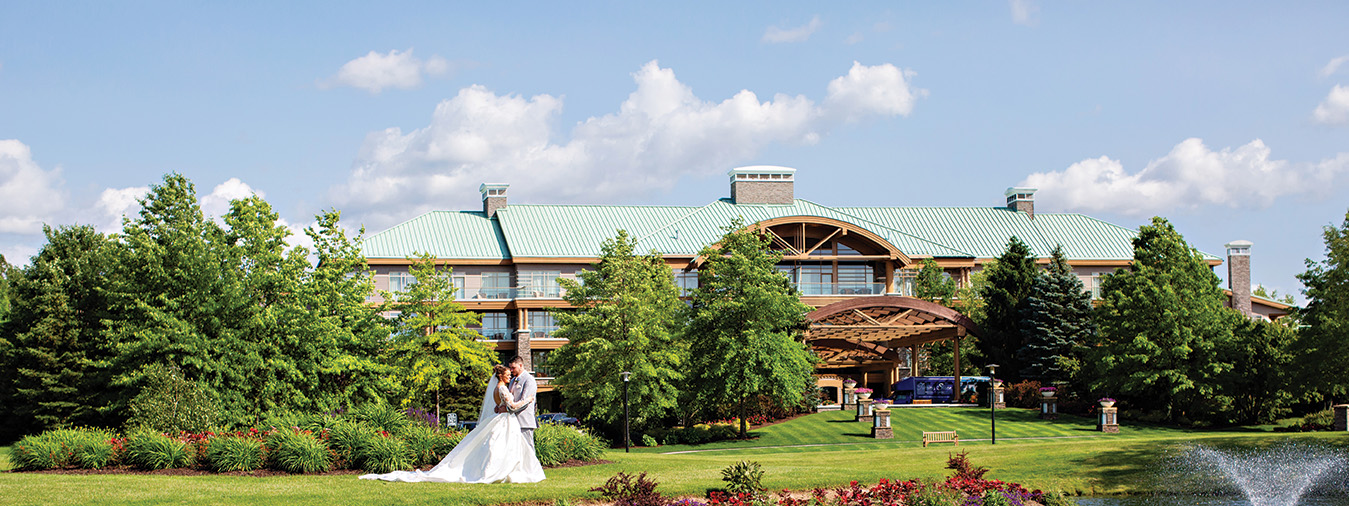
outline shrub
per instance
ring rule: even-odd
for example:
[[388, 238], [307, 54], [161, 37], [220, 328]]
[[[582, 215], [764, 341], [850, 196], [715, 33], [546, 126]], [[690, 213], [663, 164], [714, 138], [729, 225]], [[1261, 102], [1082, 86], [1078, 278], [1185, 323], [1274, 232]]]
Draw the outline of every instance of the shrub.
[[711, 427], [707, 441], [716, 441], [734, 439], [739, 436], [738, 425], [736, 426], [723, 424], [716, 424]]
[[131, 434], [126, 441], [126, 458], [128, 464], [146, 470], [152, 470], [176, 468], [187, 466], [188, 456], [185, 443], [177, 439], [158, 433], [146, 431]]
[[111, 463], [115, 456], [113, 441], [116, 435], [106, 431], [94, 429], [57, 429], [21, 439], [11, 450], [16, 467], [22, 470], [41, 470], [74, 467], [96, 469], [104, 467]]
[[352, 415], [356, 420], [363, 421], [377, 430], [384, 431], [396, 435], [401, 435], [403, 430], [410, 425], [410, 421], [403, 411], [386, 404], [376, 404], [372, 403], [353, 410]]
[[364, 443], [358, 456], [362, 469], [372, 473], [385, 473], [396, 470], [404, 470], [412, 467], [412, 461], [409, 449], [403, 441], [397, 438], [377, 435]]
[[756, 496], [764, 491], [761, 482], [763, 472], [759, 463], [748, 461], [741, 461], [722, 470], [722, 481], [727, 483], [726, 490], [733, 494], [747, 494]]
[[955, 471], [952, 476], [957, 479], [968, 480], [980, 480], [990, 470], [985, 467], [977, 467], [973, 465], [968, 456], [968, 451], [957, 454], [952, 454], [948, 452], [948, 460], [946, 468]]
[[220, 409], [217, 401], [207, 388], [185, 378], [177, 368], [158, 364], [145, 367], [144, 374], [146, 384], [141, 391], [128, 405], [130, 414], [125, 426], [132, 430], [145, 430], [166, 433], [190, 432], [197, 433], [205, 432], [218, 426]]
[[670, 502], [655, 490], [658, 486], [657, 482], [647, 479], [645, 472], [641, 473], [634, 482], [631, 476], [623, 472], [620, 472], [608, 480], [603, 486], [589, 489], [593, 492], [599, 492], [604, 499], [613, 502], [614, 506], [663, 506]]
[[439, 453], [439, 446], [437, 442], [442, 436], [429, 426], [419, 423], [415, 423], [408, 426], [404, 431], [401, 438], [407, 447], [413, 466], [419, 466], [438, 463], [444, 455]]
[[328, 442], [334, 453], [334, 463], [336, 467], [348, 469], [362, 468], [360, 457], [363, 446], [370, 440], [381, 437], [374, 428], [364, 422], [347, 420], [341, 420], [334, 425], [328, 434]]
[[642, 446], [653, 447], [658, 446], [658, 442], [652, 435], [648, 434], [644, 434], [641, 438]]
[[264, 462], [262, 441], [236, 436], [219, 436], [209, 439], [207, 444], [206, 457], [209, 468], [217, 472], [251, 471], [262, 467]]
[[541, 464], [545, 466], [554, 466], [571, 460], [588, 461], [597, 460], [607, 446], [606, 442], [594, 436], [582, 432], [574, 427], [552, 424], [546, 424], [535, 430], [535, 449]]
[[273, 469], [294, 473], [305, 473], [324, 472], [330, 470], [332, 463], [331, 456], [326, 445], [307, 431], [282, 430], [272, 434], [267, 438], [268, 462]]
[[924, 484], [913, 491], [907, 498], [906, 505], [913, 506], [950, 506], [962, 504], [962, 494], [957, 491], [931, 484]]
[[308, 430], [316, 433], [333, 427], [339, 419], [335, 416], [321, 413], [308, 413], [285, 410], [268, 413], [263, 419], [262, 427], [273, 427], [279, 429], [293, 429]]
[[1032, 380], [1027, 380], [1018, 383], [1007, 385], [1004, 394], [1007, 405], [1011, 407], [1028, 408], [1039, 409], [1043, 395], [1039, 393], [1042, 386], [1040, 382]]

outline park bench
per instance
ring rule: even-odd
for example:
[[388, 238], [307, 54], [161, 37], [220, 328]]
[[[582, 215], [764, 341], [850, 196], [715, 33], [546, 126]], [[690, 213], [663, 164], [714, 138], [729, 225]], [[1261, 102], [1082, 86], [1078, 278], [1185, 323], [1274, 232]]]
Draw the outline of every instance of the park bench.
[[929, 443], [940, 443], [949, 442], [958, 445], [959, 438], [956, 431], [943, 431], [939, 432], [922, 432], [923, 442], [923, 446], [927, 447]]

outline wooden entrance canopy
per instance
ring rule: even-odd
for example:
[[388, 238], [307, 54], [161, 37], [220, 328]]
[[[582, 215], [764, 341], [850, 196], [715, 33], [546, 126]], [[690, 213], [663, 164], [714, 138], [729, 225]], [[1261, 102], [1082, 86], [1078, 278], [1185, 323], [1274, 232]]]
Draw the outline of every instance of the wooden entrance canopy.
[[[959, 341], [968, 335], [977, 335], [981, 333], [977, 325], [965, 315], [939, 304], [904, 296], [874, 296], [849, 299], [822, 307], [805, 315], [811, 322], [806, 334], [806, 341], [820, 356], [828, 366], [860, 365], [867, 362], [892, 362], [897, 364], [901, 359], [898, 350], [908, 347], [911, 357], [916, 357], [918, 347], [930, 343], [955, 339], [955, 379], [958, 386], [960, 364]], [[912, 375], [919, 375], [914, 362]]]

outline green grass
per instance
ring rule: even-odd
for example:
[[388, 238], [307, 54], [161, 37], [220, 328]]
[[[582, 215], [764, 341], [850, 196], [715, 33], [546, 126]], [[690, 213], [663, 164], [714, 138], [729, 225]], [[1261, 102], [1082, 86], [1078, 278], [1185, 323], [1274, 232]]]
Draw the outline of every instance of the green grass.
[[11, 460], [11, 447], [7, 446], [0, 447], [0, 471], [10, 471], [13, 467]]
[[[1021, 482], [1029, 487], [1089, 494], [1147, 492], [1156, 486], [1155, 472], [1177, 448], [1196, 442], [1213, 445], [1260, 445], [1289, 440], [1310, 441], [1349, 446], [1349, 436], [1334, 433], [1288, 434], [1253, 431], [1196, 431], [1157, 427], [1126, 427], [1120, 435], [1102, 435], [1090, 431], [1091, 419], [1067, 416], [1056, 422], [1039, 421], [1032, 410], [999, 411], [999, 442], [995, 447], [986, 441], [923, 448], [914, 441], [922, 430], [957, 430], [965, 440], [987, 437], [987, 411], [977, 410], [915, 409], [895, 411], [897, 441], [877, 442], [859, 435], [868, 432], [867, 425], [843, 420], [848, 416], [837, 412], [813, 415], [754, 431], [758, 440], [703, 445], [694, 453], [660, 454], [683, 447], [609, 451], [605, 456], [611, 464], [547, 470], [548, 479], [539, 484], [499, 485], [410, 484], [361, 481], [353, 475], [255, 478], [218, 476], [0, 474], [0, 505], [20, 504], [49, 505], [100, 503], [139, 504], [246, 504], [253, 506], [308, 504], [496, 504], [506, 502], [546, 503], [558, 498], [594, 498], [588, 489], [599, 485], [616, 472], [647, 472], [661, 484], [658, 490], [668, 495], [702, 496], [708, 488], [721, 487], [719, 470], [741, 460], [758, 461], [765, 471], [764, 485], [774, 490], [841, 486], [853, 479], [873, 483], [879, 479], [942, 478], [949, 472], [943, 466], [950, 451], [968, 451], [975, 464], [990, 467], [989, 478]], [[1066, 435], [1088, 435], [1093, 437], [1062, 439], [1005, 439], [1016, 437], [1051, 437]], [[825, 446], [785, 447], [791, 444], [819, 444]]]

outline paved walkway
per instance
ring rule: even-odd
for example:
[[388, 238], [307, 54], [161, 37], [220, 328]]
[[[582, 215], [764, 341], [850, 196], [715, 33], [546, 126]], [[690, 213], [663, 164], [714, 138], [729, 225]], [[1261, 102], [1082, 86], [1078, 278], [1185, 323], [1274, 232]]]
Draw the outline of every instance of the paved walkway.
[[[660, 453], [664, 455], [689, 454], [694, 453], [764, 449], [812, 447], [847, 446], [874, 444], [880, 442], [889, 442], [902, 443], [909, 442], [921, 444], [922, 440], [875, 439], [869, 442], [847, 443], [831, 443], [788, 445], [708, 449], [700, 450], [690, 450]], [[1089, 438], [1102, 437], [1098, 435], [1083, 435], [1081, 436], [1053, 436], [1031, 437], [1016, 437], [998, 438], [1003, 441], [1024, 440], [1043, 440]], [[961, 442], [972, 442], [991, 441], [986, 439], [961, 439]]]

